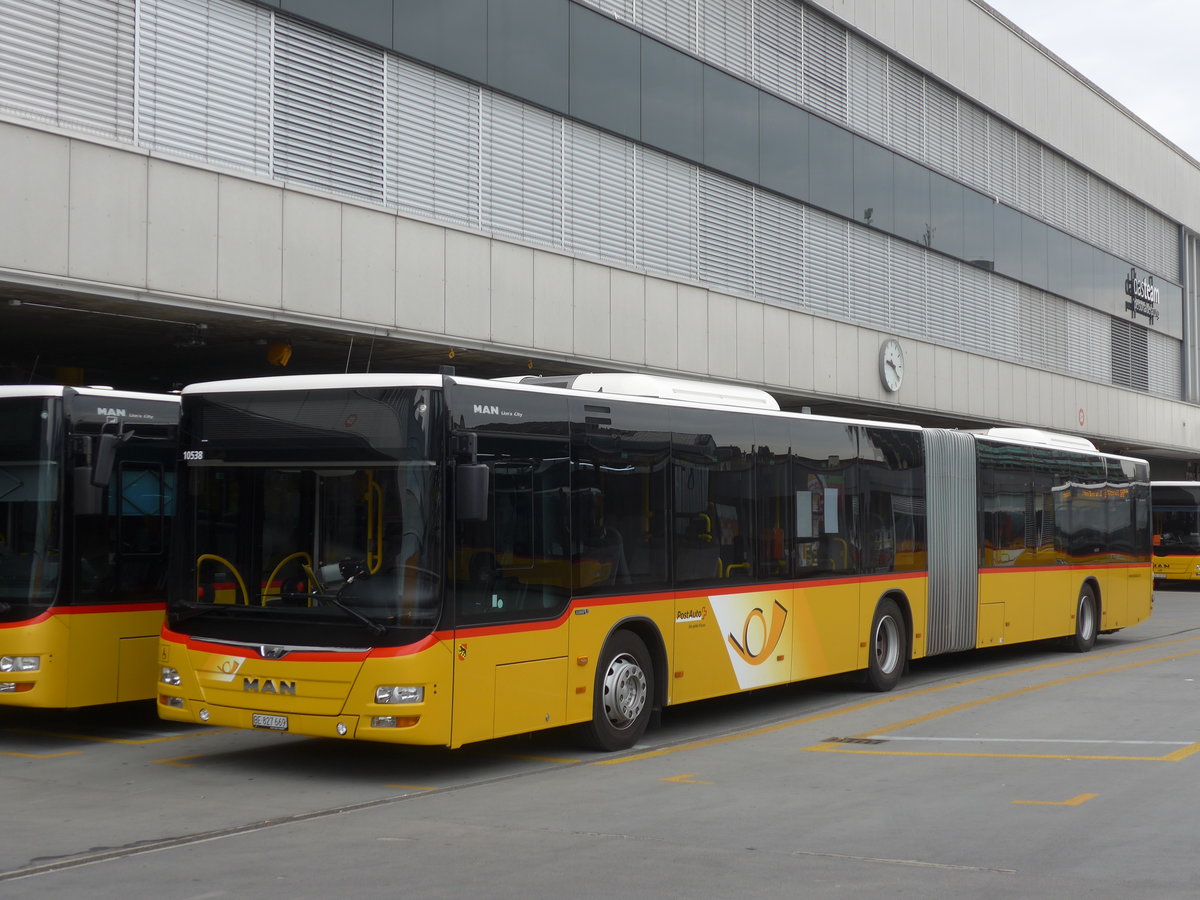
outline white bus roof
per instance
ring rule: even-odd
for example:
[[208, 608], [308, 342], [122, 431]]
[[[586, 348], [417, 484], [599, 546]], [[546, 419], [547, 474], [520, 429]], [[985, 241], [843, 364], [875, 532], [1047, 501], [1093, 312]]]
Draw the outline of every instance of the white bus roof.
[[[179, 395], [130, 391], [98, 386], [71, 387], [70, 389], [83, 396], [112, 399], [121, 398], [144, 400], [172, 401], [179, 402]], [[62, 397], [68, 387], [60, 385], [0, 385], [0, 398], [45, 397]]]
[[1091, 440], [1077, 436], [1045, 431], [1033, 428], [1011, 427], [995, 427], [971, 432], [976, 435], [1007, 442], [1040, 445], [1083, 452], [1100, 453]]
[[727, 384], [636, 373], [618, 373], [588, 373], [564, 376], [519, 376], [494, 380], [537, 386], [566, 388], [572, 390], [701, 403], [774, 411], [780, 410], [777, 400], [767, 392], [759, 389]]
[[365, 373], [269, 376], [196, 383], [186, 386], [181, 393], [185, 395], [203, 393], [235, 393], [369, 387], [439, 387], [443, 384], [442, 376], [429, 374]]

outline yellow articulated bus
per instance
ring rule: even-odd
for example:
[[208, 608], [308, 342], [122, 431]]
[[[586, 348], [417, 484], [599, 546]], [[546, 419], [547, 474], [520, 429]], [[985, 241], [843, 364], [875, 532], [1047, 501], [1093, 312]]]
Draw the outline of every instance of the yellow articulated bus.
[[71, 708], [155, 697], [156, 654], [166, 595], [169, 525], [173, 510], [179, 403], [177, 396], [58, 386], [0, 386], [0, 706]]
[[1154, 481], [1151, 486], [1153, 525], [1153, 576], [1157, 584], [1184, 584], [1200, 581], [1200, 482], [1176, 481]]
[[1089, 650], [1099, 634], [1139, 623], [1151, 609], [1149, 481], [1146, 462], [1098, 453], [1088, 442], [1023, 431], [982, 434], [786, 413], [763, 391], [631, 374], [480, 380], [443, 375], [302, 376], [196, 384], [183, 391], [177, 551], [160, 651], [159, 712], [166, 719], [321, 736], [449, 746], [570, 725], [588, 746], [609, 751], [633, 746], [657, 711], [671, 705], [839, 673], [858, 672], [869, 689], [891, 690], [913, 658], [1013, 642], [1055, 638], [1076, 651]]

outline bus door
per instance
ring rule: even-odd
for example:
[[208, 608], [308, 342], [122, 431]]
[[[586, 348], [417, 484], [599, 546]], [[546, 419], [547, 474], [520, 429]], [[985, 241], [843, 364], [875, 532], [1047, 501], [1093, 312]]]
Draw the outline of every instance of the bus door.
[[566, 440], [532, 435], [478, 435], [476, 460], [488, 469], [487, 516], [479, 521], [457, 520], [452, 568], [455, 608], [452, 746], [565, 724], [567, 683], [567, 630], [565, 616], [571, 584], [569, 465]]

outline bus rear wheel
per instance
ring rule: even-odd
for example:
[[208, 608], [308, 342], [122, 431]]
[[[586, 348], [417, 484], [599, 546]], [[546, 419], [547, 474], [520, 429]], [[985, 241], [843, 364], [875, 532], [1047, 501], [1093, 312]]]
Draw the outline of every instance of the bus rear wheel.
[[865, 675], [865, 685], [870, 690], [884, 692], [892, 690], [900, 680], [907, 658], [906, 625], [895, 600], [884, 599], [877, 607], [872, 623], [868, 648], [869, 654], [868, 665]]
[[1090, 651], [1095, 645], [1099, 629], [1099, 621], [1098, 608], [1095, 595], [1090, 585], [1085, 584], [1081, 588], [1077, 603], [1075, 635], [1066, 638], [1066, 648], [1071, 651], [1081, 653]]
[[630, 748], [644, 734], [652, 713], [654, 690], [654, 674], [649, 654], [643, 641], [632, 632], [620, 630], [610, 638], [602, 652], [594, 684], [593, 713], [591, 721], [580, 726], [577, 734], [581, 743], [590, 749], [610, 752]]

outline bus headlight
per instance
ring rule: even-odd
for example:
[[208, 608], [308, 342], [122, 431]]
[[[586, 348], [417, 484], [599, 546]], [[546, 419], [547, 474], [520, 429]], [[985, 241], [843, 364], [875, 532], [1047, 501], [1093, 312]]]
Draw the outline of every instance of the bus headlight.
[[425, 690], [423, 686], [380, 686], [376, 688], [375, 702], [379, 704], [402, 704], [423, 703]]
[[40, 657], [36, 656], [4, 656], [0, 658], [0, 672], [23, 672], [38, 671], [40, 668]]
[[177, 669], [171, 667], [163, 666], [161, 669], [160, 679], [161, 683], [172, 686], [179, 686], [181, 683], [180, 675]]

